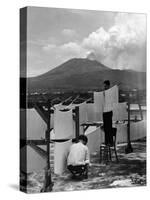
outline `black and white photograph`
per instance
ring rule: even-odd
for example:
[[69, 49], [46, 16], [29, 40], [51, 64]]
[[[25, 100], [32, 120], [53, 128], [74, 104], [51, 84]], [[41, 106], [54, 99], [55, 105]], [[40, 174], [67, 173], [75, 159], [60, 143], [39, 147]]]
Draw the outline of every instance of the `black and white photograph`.
[[80, 9], [45, 7], [27, 6], [20, 9], [20, 190], [30, 194], [34, 193], [93, 190], [109, 189], [114, 188], [126, 188], [146, 186], [147, 182], [146, 163], [147, 165], [147, 128], [146, 76], [147, 66], [147, 14], [143, 13]]

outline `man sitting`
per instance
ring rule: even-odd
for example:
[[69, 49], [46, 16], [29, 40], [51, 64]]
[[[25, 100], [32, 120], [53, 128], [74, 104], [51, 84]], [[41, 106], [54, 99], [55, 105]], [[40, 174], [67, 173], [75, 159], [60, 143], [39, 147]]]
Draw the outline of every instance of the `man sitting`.
[[87, 146], [86, 145], [88, 141], [88, 138], [84, 135], [80, 135], [78, 139], [80, 141], [76, 143], [73, 143], [70, 149], [67, 160], [67, 165], [69, 170], [73, 175], [72, 179], [73, 178], [88, 178], [88, 166], [90, 162], [89, 157], [89, 151]]

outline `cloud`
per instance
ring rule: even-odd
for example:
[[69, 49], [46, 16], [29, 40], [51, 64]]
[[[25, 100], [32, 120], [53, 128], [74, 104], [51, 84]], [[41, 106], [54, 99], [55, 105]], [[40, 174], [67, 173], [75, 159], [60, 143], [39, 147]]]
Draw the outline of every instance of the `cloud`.
[[[62, 63], [69, 59], [76, 57], [86, 57], [93, 60], [97, 60], [111, 68], [120, 69], [132, 69], [141, 71], [146, 70], [146, 16], [143, 14], [138, 14], [120, 13], [115, 15], [115, 23], [107, 31], [102, 27], [100, 27], [95, 31], [91, 33], [85, 38], [80, 41], [72, 42], [67, 42], [63, 44], [45, 43], [41, 49], [46, 53], [47, 57], [51, 58], [57, 66], [57, 65]], [[67, 36], [68, 35], [72, 36], [76, 33], [70, 29], [64, 29], [62, 33]]]
[[79, 57], [79, 58], [81, 57], [85, 57], [86, 55], [87, 50], [85, 49], [80, 45], [75, 42], [68, 42], [70, 43], [66, 43], [61, 45], [57, 45], [49, 44], [42, 47], [44, 48], [42, 48], [44, 52], [48, 55], [52, 57], [52, 56], [56, 58], [54, 59], [57, 59], [60, 64], [63, 62], [64, 62], [69, 59], [76, 57], [76, 58]]
[[61, 35], [65, 35], [63, 36], [71, 38], [77, 36], [77, 34], [75, 30], [71, 29], [63, 29], [61, 33], [63, 34]]
[[55, 49], [56, 47], [56, 45], [54, 44], [46, 44], [48, 45], [44, 45], [43, 48], [44, 51], [50, 51]]
[[109, 39], [109, 35], [101, 26], [99, 29], [94, 32], [91, 33], [88, 37], [83, 40], [82, 45], [83, 47], [87, 49], [93, 53], [95, 53], [95, 56], [99, 55], [99, 59], [101, 59], [106, 56], [107, 52], [106, 53], [107, 49], [107, 46], [106, 48], [107, 42]]
[[61, 46], [60, 45], [60, 49], [64, 55], [69, 55], [73, 57], [76, 57], [74, 56], [78, 57], [82, 57], [86, 55], [86, 50], [80, 45], [74, 42], [70, 42], [65, 44]]
[[[97, 30], [96, 31], [91, 33], [88, 37], [83, 40], [82, 45], [82, 46], [88, 50], [88, 52], [92, 52], [90, 57], [94, 57], [100, 61], [101, 62], [113, 68], [130, 68], [139, 70], [143, 70], [143, 67], [147, 67], [145, 66], [146, 46], [146, 16], [143, 14], [134, 14], [124, 13], [120, 13], [116, 15], [115, 20], [115, 24], [107, 31], [105, 31], [102, 26]], [[88, 56], [90, 55], [89, 53]]]

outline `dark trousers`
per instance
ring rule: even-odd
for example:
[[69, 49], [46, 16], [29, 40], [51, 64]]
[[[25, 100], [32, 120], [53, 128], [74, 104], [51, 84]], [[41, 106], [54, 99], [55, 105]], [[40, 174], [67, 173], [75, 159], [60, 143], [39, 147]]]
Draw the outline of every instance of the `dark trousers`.
[[113, 145], [113, 141], [112, 126], [112, 120], [113, 112], [111, 111], [109, 112], [107, 112], [103, 113], [103, 126], [104, 124], [103, 128], [104, 126], [105, 140], [105, 144], [108, 145]]
[[71, 173], [72, 173], [74, 177], [78, 177], [82, 178], [84, 175], [84, 179], [86, 177], [87, 179], [88, 173], [88, 164], [84, 164], [86, 165], [78, 165], [74, 166], [72, 165], [68, 165], [67, 167]]

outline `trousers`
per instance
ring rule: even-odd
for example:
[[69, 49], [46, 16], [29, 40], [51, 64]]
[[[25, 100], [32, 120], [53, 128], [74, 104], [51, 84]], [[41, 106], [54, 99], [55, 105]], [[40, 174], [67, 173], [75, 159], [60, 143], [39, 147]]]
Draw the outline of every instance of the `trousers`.
[[107, 112], [103, 113], [103, 124], [105, 136], [105, 145], [113, 145], [113, 140], [112, 125], [112, 120], [113, 112], [111, 111], [109, 112]]
[[83, 177], [81, 176], [87, 177], [88, 175], [88, 164], [84, 164], [86, 165], [78, 165], [74, 166], [72, 165], [68, 165], [67, 167], [69, 170], [73, 175], [73, 176], [78, 177]]

